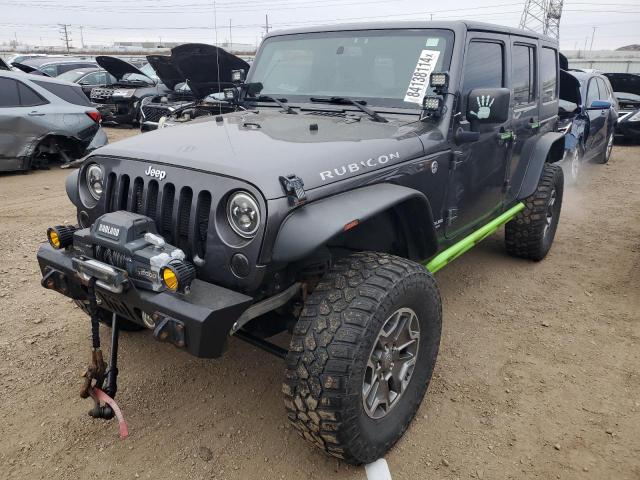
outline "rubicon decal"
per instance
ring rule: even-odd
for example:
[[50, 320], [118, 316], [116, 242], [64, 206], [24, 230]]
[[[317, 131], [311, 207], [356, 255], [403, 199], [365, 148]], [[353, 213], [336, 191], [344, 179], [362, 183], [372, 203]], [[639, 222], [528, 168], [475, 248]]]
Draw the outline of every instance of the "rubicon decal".
[[355, 163], [351, 163], [335, 168], [332, 170], [320, 172], [320, 176], [322, 181], [333, 179], [349, 174], [387, 164], [389, 162], [396, 159], [400, 159], [400, 155], [398, 151], [393, 153], [385, 154]]
[[162, 181], [166, 176], [166, 171], [162, 170], [158, 170], [153, 168], [150, 165], [149, 168], [143, 173], [148, 176], [157, 178]]

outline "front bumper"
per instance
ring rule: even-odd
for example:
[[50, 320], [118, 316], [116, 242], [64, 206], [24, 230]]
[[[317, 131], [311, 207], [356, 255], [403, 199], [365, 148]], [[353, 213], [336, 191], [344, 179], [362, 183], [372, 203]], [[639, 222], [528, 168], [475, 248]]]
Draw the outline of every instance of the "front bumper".
[[97, 109], [102, 116], [102, 123], [109, 125], [109, 124], [114, 125], [133, 124], [137, 119], [137, 110], [133, 104], [133, 102], [125, 101], [120, 102], [118, 101], [112, 101], [112, 103], [94, 103]]
[[[177, 325], [181, 337], [173, 336], [174, 331], [164, 332], [159, 327], [154, 330], [154, 336], [160, 340], [168, 340], [195, 356], [205, 358], [217, 358], [224, 353], [232, 326], [251, 304], [253, 299], [243, 294], [212, 284], [194, 279], [189, 296], [165, 292], [158, 293], [137, 288], [129, 282], [121, 293], [114, 293], [96, 284], [96, 295], [101, 307], [143, 326], [142, 312], [155, 316], [169, 328], [175, 329]], [[55, 290], [72, 299], [84, 301], [88, 300], [87, 291], [72, 263], [74, 255], [71, 251], [54, 249], [48, 243], [38, 247], [37, 258], [42, 274], [45, 279], [45, 287]]]
[[616, 123], [615, 133], [617, 137], [618, 136], [636, 140], [640, 140], [640, 121], [628, 121], [628, 119], [638, 112], [637, 109], [636, 111], [626, 112], [620, 112], [617, 125]]

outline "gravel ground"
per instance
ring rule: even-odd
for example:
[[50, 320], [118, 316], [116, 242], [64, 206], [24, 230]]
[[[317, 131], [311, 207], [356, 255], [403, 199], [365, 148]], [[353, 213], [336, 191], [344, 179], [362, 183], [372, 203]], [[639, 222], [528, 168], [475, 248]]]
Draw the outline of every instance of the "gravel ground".
[[[640, 146], [616, 146], [610, 165], [588, 165], [581, 186], [567, 191], [555, 245], [546, 260], [538, 264], [511, 258], [504, 253], [502, 234], [497, 234], [436, 275], [444, 298], [444, 330], [436, 374], [414, 423], [387, 457], [394, 479], [605, 479], [640, 479]], [[122, 333], [118, 401], [129, 423], [131, 437], [120, 442], [115, 423], [92, 420], [86, 413], [91, 402], [79, 399], [80, 375], [89, 360], [89, 322], [69, 300], [42, 288], [35, 253], [48, 225], [74, 221], [74, 211], [64, 192], [65, 170], [53, 170], [0, 176], [0, 454], [0, 477], [10, 479], [176, 478], [205, 479], [363, 479], [364, 471], [326, 457], [308, 446], [286, 424], [281, 395], [282, 361], [239, 341], [232, 341], [228, 354], [220, 360], [200, 360], [153, 340], [149, 333]], [[108, 130], [112, 140], [137, 133], [133, 130]]]

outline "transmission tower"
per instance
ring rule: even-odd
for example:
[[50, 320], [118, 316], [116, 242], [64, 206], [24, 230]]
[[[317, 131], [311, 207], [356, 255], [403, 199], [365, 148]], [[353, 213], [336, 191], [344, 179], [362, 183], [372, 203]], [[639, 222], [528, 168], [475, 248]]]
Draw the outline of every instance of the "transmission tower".
[[563, 4], [563, 0], [526, 0], [520, 23], [520, 28], [538, 33], [542, 33], [556, 39], [559, 39], [559, 27]]

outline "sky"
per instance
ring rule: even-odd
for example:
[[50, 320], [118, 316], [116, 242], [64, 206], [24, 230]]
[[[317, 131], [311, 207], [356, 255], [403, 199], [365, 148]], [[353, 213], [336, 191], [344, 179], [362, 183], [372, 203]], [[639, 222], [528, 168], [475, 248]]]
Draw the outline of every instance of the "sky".
[[[270, 31], [300, 26], [348, 22], [391, 20], [438, 20], [469, 19], [511, 26], [518, 26], [526, 0], [459, 0], [451, 2], [419, 0], [166, 0], [0, 0], [0, 43], [14, 40], [35, 45], [62, 45], [58, 24], [67, 24], [73, 45], [80, 48], [83, 37], [85, 45], [102, 45], [120, 41], [155, 41], [216, 43], [228, 41], [230, 37], [235, 42], [258, 44], [265, 31], [265, 16], [268, 15]], [[560, 48], [567, 50], [590, 48], [593, 34], [593, 50], [612, 49], [633, 43], [640, 44], [640, 1], [610, 0], [565, 0], [560, 29]]]

